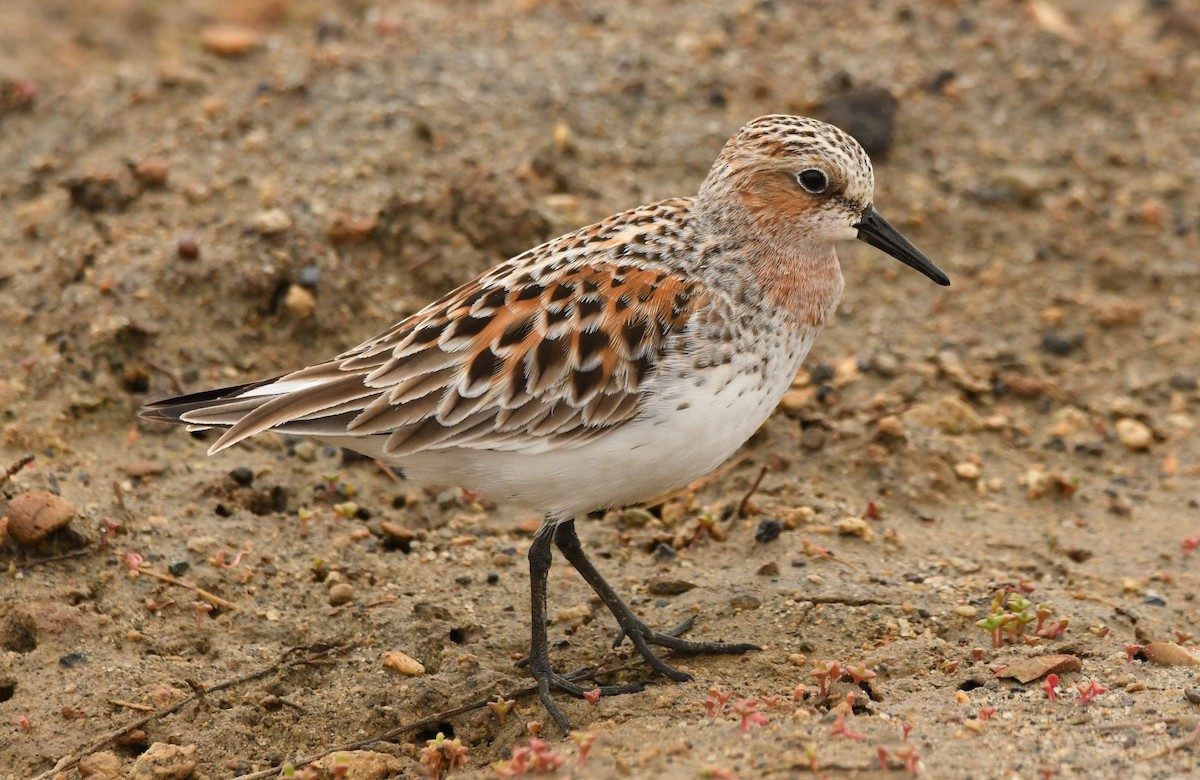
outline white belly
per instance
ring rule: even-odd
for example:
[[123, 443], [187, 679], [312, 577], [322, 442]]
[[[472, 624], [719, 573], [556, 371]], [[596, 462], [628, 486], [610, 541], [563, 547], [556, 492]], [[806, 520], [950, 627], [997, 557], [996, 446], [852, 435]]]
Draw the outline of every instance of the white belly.
[[[775, 356], [765, 372], [745, 373], [734, 363], [705, 370], [702, 382], [692, 378], [663, 382], [654, 388], [641, 415], [609, 433], [577, 447], [536, 454], [459, 448], [419, 452], [397, 463], [407, 477], [420, 482], [458, 485], [477, 491], [489, 498], [565, 519], [600, 509], [636, 504], [686, 484], [713, 470], [737, 450], [771, 414], [809, 349], [817, 332], [811, 331], [785, 354]], [[324, 441], [391, 463], [381, 450], [382, 438], [322, 437]]]

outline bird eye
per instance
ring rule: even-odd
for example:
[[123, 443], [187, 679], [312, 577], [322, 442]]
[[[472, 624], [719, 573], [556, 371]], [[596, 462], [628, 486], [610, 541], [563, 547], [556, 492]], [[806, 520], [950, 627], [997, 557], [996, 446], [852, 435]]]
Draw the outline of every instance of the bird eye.
[[810, 194], [819, 194], [825, 191], [828, 186], [828, 179], [825, 173], [818, 169], [806, 169], [798, 174], [797, 179], [801, 187]]

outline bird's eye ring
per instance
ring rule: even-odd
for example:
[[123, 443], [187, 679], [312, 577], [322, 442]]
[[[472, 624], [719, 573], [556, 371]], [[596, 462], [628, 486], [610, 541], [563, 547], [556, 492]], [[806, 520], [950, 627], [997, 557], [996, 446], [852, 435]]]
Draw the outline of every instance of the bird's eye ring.
[[822, 171], [818, 169], [806, 169], [797, 174], [797, 179], [801, 187], [807, 192], [811, 194], [819, 194], [823, 192], [827, 189], [829, 183], [826, 174]]

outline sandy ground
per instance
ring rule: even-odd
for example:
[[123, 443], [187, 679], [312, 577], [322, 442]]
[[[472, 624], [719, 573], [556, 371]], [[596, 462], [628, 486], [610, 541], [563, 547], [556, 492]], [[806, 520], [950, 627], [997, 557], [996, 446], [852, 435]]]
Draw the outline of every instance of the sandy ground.
[[[78, 777], [80, 756], [94, 777], [277, 776], [285, 763], [323, 777], [421, 776], [420, 749], [440, 730], [468, 750], [460, 776], [492, 777], [544, 715], [514, 660], [526, 649], [529, 517], [453, 488], [395, 482], [373, 463], [269, 435], [212, 458], [185, 431], [138, 422], [134, 412], [145, 400], [272, 375], [356, 344], [454, 284], [542, 240], [640, 202], [693, 193], [726, 136], [764, 112], [807, 113], [858, 122], [843, 95], [884, 88], [896, 99], [894, 131], [876, 154], [877, 206], [953, 277], [945, 290], [863, 245], [842, 248], [847, 295], [783, 406], [724, 471], [660, 506], [581, 523], [582, 538], [610, 579], [654, 626], [696, 617], [692, 636], [760, 642], [752, 655], [682, 659], [697, 681], [563, 706], [594, 743], [581, 769], [578, 744], [545, 729], [541, 759], [576, 777], [867, 777], [914, 768], [931, 777], [1185, 777], [1200, 763], [1194, 634], [1200, 634], [1200, 556], [1184, 554], [1200, 532], [1200, 392], [1200, 7], [1194, 2], [807, 2], [587, 3], [526, 0], [378, 3], [6, 0], [0, 39], [0, 469], [35, 456], [0, 485], [0, 511], [28, 490], [58, 493], [76, 508], [70, 524], [35, 546], [4, 542], [0, 591], [0, 777]], [[617, 667], [604, 680], [644, 674], [627, 649], [609, 650], [616, 629], [573, 571], [552, 571], [551, 639], [560, 668]], [[995, 644], [981, 619], [1046, 603], [1043, 619]], [[876, 676], [822, 686], [814, 672], [832, 661]], [[441, 714], [498, 695], [518, 702], [503, 721], [488, 708]], [[364, 742], [351, 767], [308, 758]], [[1016, 662], [1045, 663], [1027, 683], [997, 675]], [[718, 716], [704, 717], [711, 687], [733, 697]], [[422, 675], [400, 674], [397, 651], [422, 663]], [[1047, 670], [1060, 669], [1056, 702], [1043, 689]], [[143, 555], [146, 574], [132, 576], [125, 553]], [[1076, 689], [1093, 682], [1107, 691], [1085, 703]]]

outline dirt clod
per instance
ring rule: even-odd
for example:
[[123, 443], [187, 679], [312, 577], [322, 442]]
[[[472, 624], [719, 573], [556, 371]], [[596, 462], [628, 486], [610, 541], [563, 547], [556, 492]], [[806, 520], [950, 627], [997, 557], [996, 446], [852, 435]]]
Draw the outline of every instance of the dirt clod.
[[35, 545], [52, 532], [66, 525], [75, 514], [76, 508], [72, 502], [55, 494], [42, 491], [29, 491], [13, 497], [9, 503], [6, 512], [8, 520], [8, 533], [18, 542], [25, 545]]

